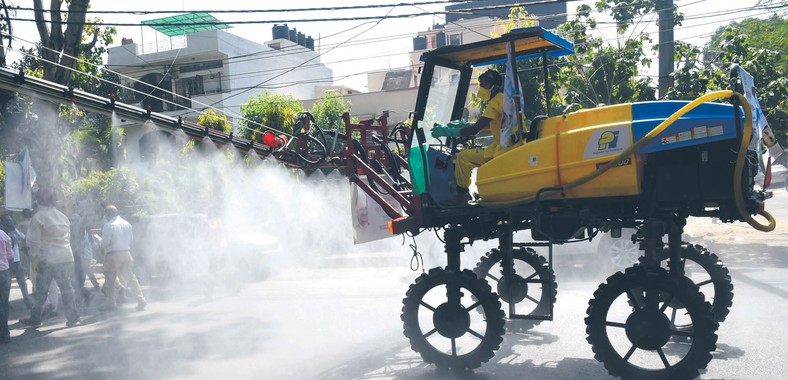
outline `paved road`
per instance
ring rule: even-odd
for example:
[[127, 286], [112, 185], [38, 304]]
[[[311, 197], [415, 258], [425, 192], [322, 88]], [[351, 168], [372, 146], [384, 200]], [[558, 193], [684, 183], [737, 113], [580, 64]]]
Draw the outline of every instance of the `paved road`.
[[[38, 330], [26, 329], [14, 322], [25, 314], [17, 288], [12, 289], [12, 343], [0, 346], [0, 371], [3, 379], [149, 379], [231, 378], [248, 379], [444, 379], [456, 378], [423, 363], [404, 338], [399, 317], [403, 295], [418, 273], [410, 270], [407, 250], [386, 249], [369, 252], [333, 256], [306, 263], [281, 264], [275, 274], [263, 281], [247, 284], [237, 291], [220, 287], [209, 296], [185, 291], [202, 289], [197, 283], [183, 287], [184, 293], [166, 292], [155, 286], [146, 287], [151, 301], [147, 311], [137, 313], [130, 304], [116, 314], [99, 314], [94, 305], [82, 311], [86, 326], [66, 330], [61, 316]], [[781, 379], [788, 373], [788, 363], [782, 359], [788, 333], [784, 328], [788, 313], [788, 196], [783, 190], [768, 205], [782, 223], [777, 233], [761, 234], [742, 224], [724, 225], [707, 220], [693, 221], [687, 228], [694, 242], [706, 245], [730, 267], [735, 288], [734, 307], [718, 332], [717, 351], [702, 379]], [[542, 323], [529, 333], [508, 334], [495, 358], [471, 374], [463, 374], [462, 379], [610, 379], [602, 365], [594, 360], [585, 336], [583, 320], [588, 301], [603, 277], [577, 276], [577, 270], [560, 269], [555, 321]], [[477, 255], [486, 249], [475, 245]], [[565, 258], [556, 256], [557, 265]]]

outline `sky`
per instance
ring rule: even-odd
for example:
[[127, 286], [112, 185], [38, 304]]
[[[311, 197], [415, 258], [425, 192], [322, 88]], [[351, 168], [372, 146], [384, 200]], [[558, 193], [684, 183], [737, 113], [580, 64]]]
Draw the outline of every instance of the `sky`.
[[[412, 37], [436, 24], [446, 22], [441, 15], [432, 15], [404, 18], [314, 22], [304, 21], [325, 18], [336, 18], [403, 15], [442, 11], [446, 4], [424, 4], [354, 10], [280, 12], [212, 13], [219, 21], [271, 21], [263, 24], [233, 25], [229, 32], [259, 43], [271, 40], [271, 26], [280, 21], [290, 20], [287, 25], [313, 37], [322, 62], [333, 69], [335, 83], [366, 91], [366, 72], [407, 68], [409, 64], [408, 52], [412, 50]], [[686, 15], [684, 25], [675, 29], [675, 38], [697, 45], [703, 45], [716, 28], [734, 19], [739, 20], [749, 17], [767, 17], [764, 11], [747, 11], [757, 0], [674, 0], [674, 4]], [[252, 2], [239, 0], [209, 1], [199, 0], [181, 1], [165, 0], [139, 2], [139, 6], [130, 6], [126, 3], [113, 0], [92, 0], [91, 11], [170, 11], [272, 9], [273, 2]], [[277, 7], [295, 9], [316, 7], [406, 3], [424, 3], [430, 0], [397, 1], [385, 0], [345, 0], [337, 1], [315, 0], [296, 0]], [[138, 43], [151, 43], [155, 38], [164, 39], [164, 35], [156, 35], [152, 28], [135, 26], [119, 26], [115, 44], [119, 45], [122, 38], [131, 38]], [[141, 21], [170, 16], [174, 14], [100, 14], [107, 23], [124, 23], [139, 24]], [[34, 23], [17, 21], [14, 25], [14, 34], [28, 41], [38, 41]], [[652, 33], [653, 43], [657, 43], [656, 14], [645, 18], [638, 23], [638, 30], [646, 30]], [[593, 0], [568, 1], [567, 8], [571, 16], [577, 6], [583, 3], [593, 5]], [[599, 27], [611, 42], [614, 38], [613, 25], [603, 24]], [[32, 19], [32, 12], [20, 11], [16, 17]], [[607, 15], [597, 15], [597, 21], [610, 21]], [[15, 43], [15, 47], [29, 43], [21, 40]]]

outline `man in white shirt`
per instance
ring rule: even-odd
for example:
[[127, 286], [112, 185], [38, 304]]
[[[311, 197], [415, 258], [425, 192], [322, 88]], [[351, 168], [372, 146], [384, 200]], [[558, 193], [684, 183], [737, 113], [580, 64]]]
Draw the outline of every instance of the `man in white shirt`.
[[31, 219], [26, 236], [26, 240], [34, 270], [37, 270], [36, 282], [33, 293], [33, 306], [30, 312], [30, 318], [20, 320], [21, 323], [34, 327], [41, 326], [42, 308], [49, 292], [49, 286], [52, 281], [56, 281], [61, 291], [62, 301], [67, 320], [66, 327], [72, 327], [82, 325], [76, 310], [73, 285], [74, 281], [74, 261], [70, 243], [70, 222], [66, 216], [55, 208], [56, 196], [52, 192], [45, 190], [39, 190], [38, 195], [39, 210]]
[[131, 244], [133, 239], [132, 226], [118, 214], [117, 208], [113, 205], [109, 205], [104, 210], [104, 214], [107, 221], [104, 225], [102, 231], [102, 236], [97, 238], [105, 252], [104, 267], [106, 293], [108, 302], [107, 309], [111, 311], [117, 309], [116, 298], [117, 284], [116, 277], [119, 277], [121, 283], [131, 291], [138, 301], [137, 310], [144, 310], [147, 303], [144, 297], [137, 279], [132, 270], [133, 260], [131, 254]]

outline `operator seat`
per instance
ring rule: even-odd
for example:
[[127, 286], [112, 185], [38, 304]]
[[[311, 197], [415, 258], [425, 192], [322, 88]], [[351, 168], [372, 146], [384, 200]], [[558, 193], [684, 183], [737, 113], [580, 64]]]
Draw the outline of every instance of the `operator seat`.
[[526, 138], [526, 143], [534, 140], [539, 137], [539, 129], [541, 122], [547, 119], [547, 116], [543, 115], [539, 115], [534, 117], [529, 128]]

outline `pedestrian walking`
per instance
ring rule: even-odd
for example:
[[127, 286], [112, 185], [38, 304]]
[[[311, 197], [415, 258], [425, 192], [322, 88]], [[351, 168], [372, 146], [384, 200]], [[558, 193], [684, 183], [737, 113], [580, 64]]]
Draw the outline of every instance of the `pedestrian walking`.
[[11, 239], [6, 233], [0, 230], [0, 343], [5, 344], [10, 342], [10, 332], [8, 326], [9, 300], [11, 284], [10, 265], [13, 260], [13, 255]]
[[[32, 294], [35, 293], [36, 283], [37, 271], [31, 270], [33, 266], [30, 257], [29, 248], [26, 243], [26, 237], [27, 233], [33, 213], [31, 209], [24, 209], [21, 214], [22, 220], [16, 225], [21, 235], [25, 237], [20, 246], [21, 265], [24, 273], [28, 276], [32, 284], [31, 301], [31, 309], [32, 307]], [[42, 319], [48, 319], [57, 316], [61, 296], [60, 289], [55, 281], [51, 281], [49, 286], [48, 295], [43, 306]]]
[[77, 205], [72, 205], [73, 210], [69, 217], [71, 224], [71, 235], [72, 251], [75, 263], [75, 292], [78, 299], [77, 304], [88, 308], [94, 295], [85, 286], [85, 277], [87, 276], [96, 290], [100, 289], [98, 282], [91, 268], [93, 240], [87, 229], [87, 217], [83, 217], [76, 209]]
[[0, 217], [0, 228], [10, 237], [12, 242], [13, 260], [10, 266], [11, 274], [15, 278], [18, 285], [27, 309], [32, 308], [32, 301], [28, 290], [26, 276], [25, 278], [24, 269], [21, 262], [20, 245], [24, 242], [25, 236], [22, 232], [17, 229], [14, 220], [10, 214], [5, 214]]
[[99, 291], [101, 288], [91, 266], [94, 259], [94, 251], [98, 248], [98, 244], [93, 236], [90, 234], [89, 229], [86, 228], [83, 233], [82, 243], [83, 247], [81, 253], [81, 265], [77, 272], [78, 280], [82, 282], [84, 287], [84, 279], [86, 276], [93, 286], [94, 290]]
[[107, 299], [106, 309], [110, 311], [117, 310], [116, 296], [118, 285], [115, 277], [119, 278], [121, 284], [127, 288], [137, 300], [137, 310], [144, 310], [147, 304], [137, 279], [133, 272], [133, 259], [131, 255], [131, 246], [133, 239], [132, 225], [120, 216], [117, 209], [114, 205], [109, 205], [104, 210], [104, 215], [107, 221], [104, 225], [102, 231], [102, 236], [96, 236], [105, 253], [104, 264], [105, 283]]
[[82, 325], [76, 310], [73, 285], [74, 279], [74, 259], [70, 244], [70, 221], [63, 213], [56, 209], [56, 198], [54, 193], [47, 190], [39, 190], [38, 195], [39, 210], [32, 216], [26, 237], [33, 268], [37, 273], [33, 296], [33, 306], [30, 312], [30, 317], [19, 322], [36, 328], [41, 325], [43, 305], [48, 296], [50, 282], [55, 281], [60, 288], [63, 306], [67, 320], [66, 327], [72, 327]]
[[[21, 264], [23, 268], [24, 272], [30, 279], [33, 285], [36, 283], [32, 280], [31, 265], [28, 248], [25, 240], [20, 247], [21, 259]], [[24, 209], [21, 213], [21, 220], [15, 225], [21, 234], [26, 236], [29, 225], [30, 220], [32, 217], [32, 210], [28, 209]]]

